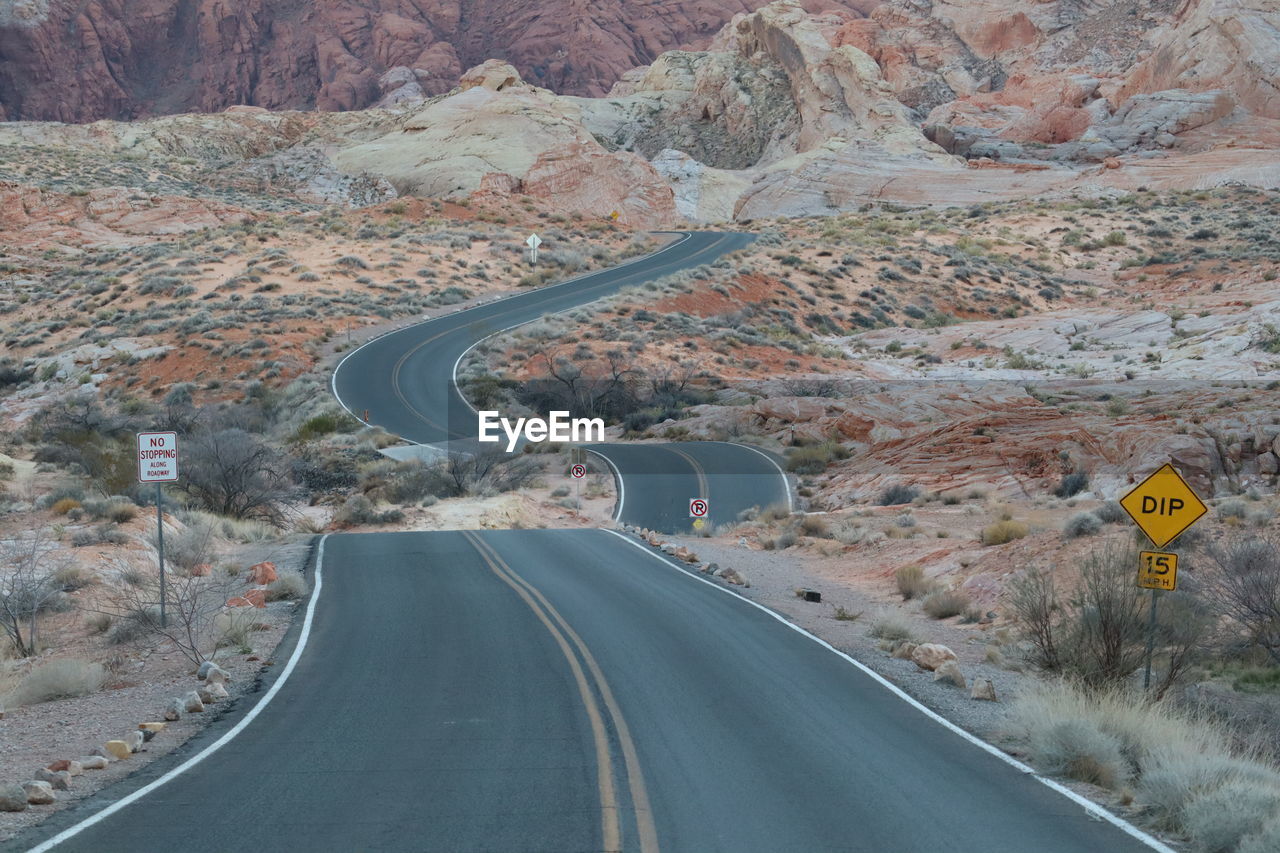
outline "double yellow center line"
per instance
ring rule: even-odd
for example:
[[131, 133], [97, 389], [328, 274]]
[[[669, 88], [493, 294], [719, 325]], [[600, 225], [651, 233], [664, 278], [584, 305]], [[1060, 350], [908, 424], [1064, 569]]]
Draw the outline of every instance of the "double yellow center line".
[[569, 665], [590, 723], [596, 752], [598, 783], [605, 853], [622, 853], [622, 834], [612, 755], [604, 716], [606, 712], [618, 739], [623, 757], [626, 780], [633, 810], [641, 853], [658, 853], [659, 848], [649, 800], [633, 739], [619, 706], [596, 660], [581, 638], [539, 590], [516, 573], [490, 545], [473, 532], [464, 530], [463, 536], [469, 541], [492, 572], [516, 592], [553, 637]]

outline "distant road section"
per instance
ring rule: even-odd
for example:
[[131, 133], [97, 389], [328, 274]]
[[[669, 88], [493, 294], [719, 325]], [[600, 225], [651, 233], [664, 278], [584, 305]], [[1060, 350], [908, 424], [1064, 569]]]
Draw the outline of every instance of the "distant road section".
[[[460, 395], [454, 381], [455, 365], [466, 351], [481, 340], [497, 332], [678, 272], [710, 262], [752, 243], [753, 235], [740, 233], [689, 232], [660, 251], [622, 265], [427, 321], [373, 340], [350, 353], [336, 368], [332, 382], [334, 394], [349, 412], [389, 431], [417, 444], [442, 446], [451, 442], [471, 447], [477, 432], [477, 417]], [[662, 445], [649, 443], [592, 445], [592, 450], [610, 461], [623, 496], [618, 520], [666, 532], [691, 530], [688, 501], [697, 497], [709, 501], [709, 524], [732, 522], [745, 508], [788, 503], [788, 484], [776, 461], [759, 450], [726, 443], [696, 442]]]

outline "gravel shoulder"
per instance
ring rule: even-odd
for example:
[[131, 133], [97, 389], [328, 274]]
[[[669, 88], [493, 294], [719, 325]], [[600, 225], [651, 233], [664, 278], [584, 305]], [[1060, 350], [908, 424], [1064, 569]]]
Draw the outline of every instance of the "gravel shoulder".
[[[161, 721], [167, 702], [203, 684], [195, 678], [195, 666], [175, 650], [158, 649], [153, 653], [141, 655], [105, 689], [84, 697], [54, 701], [10, 710], [0, 716], [0, 782], [20, 783], [31, 779], [36, 770], [62, 758], [72, 760], [88, 755], [109, 740], [120, 738], [144, 722]], [[260, 678], [278, 665], [273, 656], [304, 602], [276, 601], [257, 611], [261, 619], [253, 637], [253, 652], [236, 653], [229, 649], [220, 650], [215, 661], [231, 675], [227, 687], [230, 697], [198, 714], [184, 714], [180, 720], [170, 723], [129, 759], [110, 763], [106, 769], [87, 771], [71, 779], [69, 790], [56, 792], [57, 799], [52, 805], [33, 805], [21, 813], [0, 813], [0, 843], [166, 756], [240, 704], [241, 699], [259, 689]], [[240, 546], [231, 557], [245, 565], [271, 559], [279, 569], [303, 572], [312, 551], [312, 537], [301, 537], [289, 540]]]

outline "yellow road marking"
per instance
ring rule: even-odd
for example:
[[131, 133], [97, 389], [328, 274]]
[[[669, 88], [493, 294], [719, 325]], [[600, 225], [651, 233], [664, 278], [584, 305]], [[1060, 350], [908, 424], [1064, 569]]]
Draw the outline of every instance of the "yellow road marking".
[[470, 541], [489, 568], [521, 597], [553, 637], [569, 664], [591, 725], [597, 761], [598, 785], [602, 816], [602, 829], [605, 853], [621, 853], [621, 839], [617, 802], [608, 739], [602, 715], [580, 664], [563, 635], [550, 620], [530, 594], [485, 552], [479, 539], [472, 532], [464, 531], [463, 535]]
[[[504, 561], [492, 546], [473, 533], [464, 533], [495, 571], [493, 564], [497, 563], [509, 574], [510, 580], [500, 573], [504, 580], [517, 584], [542, 605], [573, 643], [585, 662], [603, 699], [618, 736], [623, 755], [629, 791], [635, 813], [641, 853], [658, 853], [659, 849], [651, 806], [634, 742], [622, 712], [598, 663], [583, 640], [539, 590], [522, 577]], [[616, 821], [616, 803], [614, 812]]]

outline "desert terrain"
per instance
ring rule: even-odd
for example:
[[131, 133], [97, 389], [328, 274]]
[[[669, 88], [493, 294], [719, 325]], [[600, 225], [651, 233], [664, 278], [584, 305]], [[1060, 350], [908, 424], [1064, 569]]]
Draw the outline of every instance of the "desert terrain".
[[[863, 663], [942, 715], [1181, 850], [1263, 853], [1280, 843], [1280, 526], [1280, 11], [1264, 0], [653, 2], [598, 7], [577, 26], [578, 4], [327, 2], [308, 7], [200, 2], [169, 8], [27, 0], [0, 11], [0, 634], [0, 803], [0, 843], [250, 705], [301, 629], [317, 541], [324, 533], [609, 528], [662, 550], [692, 573], [763, 604]], [[459, 359], [455, 376], [468, 401], [526, 415], [547, 376], [608, 385], [610, 443], [733, 442], [766, 451], [783, 469], [791, 503], [753, 507], [728, 524], [655, 532], [620, 521], [621, 484], [601, 458], [552, 443], [509, 455], [425, 454], [331, 394], [333, 370], [353, 350], [396, 330], [642, 258], [689, 231], [750, 233], [748, 248], [486, 338]], [[1207, 514], [1166, 548], [1181, 558], [1180, 590], [1161, 596], [1151, 690], [1141, 690], [1149, 602], [1129, 577], [1143, 539], [1117, 501], [1167, 461], [1207, 505]], [[159, 624], [156, 490], [136, 482], [135, 432], [174, 429], [184, 440], [183, 479], [164, 487], [163, 523], [174, 612]], [[1139, 732], [1156, 725], [1178, 732], [1177, 750], [1161, 751]]]

